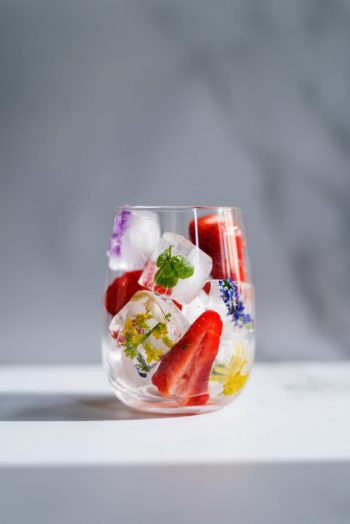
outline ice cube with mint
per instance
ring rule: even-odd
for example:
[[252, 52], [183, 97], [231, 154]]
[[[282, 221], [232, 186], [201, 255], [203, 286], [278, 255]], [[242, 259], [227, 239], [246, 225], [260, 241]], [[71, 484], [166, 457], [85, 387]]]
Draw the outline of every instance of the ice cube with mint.
[[161, 295], [166, 295], [182, 304], [189, 304], [200, 292], [212, 269], [212, 259], [198, 247], [184, 237], [174, 233], [166, 232], [162, 236], [158, 246], [147, 263], [140, 278], [139, 283], [145, 287]]

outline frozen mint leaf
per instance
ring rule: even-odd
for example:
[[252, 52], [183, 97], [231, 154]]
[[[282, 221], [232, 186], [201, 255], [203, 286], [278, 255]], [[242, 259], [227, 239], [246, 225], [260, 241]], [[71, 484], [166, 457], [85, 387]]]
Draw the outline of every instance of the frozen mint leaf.
[[154, 279], [155, 283], [169, 289], [174, 287], [177, 283], [179, 278], [186, 279], [192, 276], [194, 272], [194, 266], [184, 257], [180, 255], [172, 256], [172, 245], [169, 245], [157, 258], [156, 264], [159, 269], [156, 273]]
[[154, 277], [155, 284], [162, 286], [166, 288], [172, 288], [176, 285], [178, 281], [178, 277], [172, 266], [170, 262], [166, 262], [156, 273]]
[[157, 267], [160, 267], [171, 259], [171, 255], [172, 245], [169, 245], [158, 257], [156, 263]]
[[194, 266], [184, 257], [180, 255], [176, 255], [178, 256], [173, 256], [171, 259], [171, 264], [174, 269], [176, 272], [179, 278], [184, 279], [186, 279], [192, 276], [194, 272]]

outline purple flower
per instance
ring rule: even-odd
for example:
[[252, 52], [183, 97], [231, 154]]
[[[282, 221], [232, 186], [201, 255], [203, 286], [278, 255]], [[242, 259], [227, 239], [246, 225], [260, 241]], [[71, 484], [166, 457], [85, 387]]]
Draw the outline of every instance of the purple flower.
[[109, 248], [107, 254], [110, 257], [119, 257], [121, 254], [121, 246], [122, 238], [129, 225], [131, 216], [131, 211], [126, 210], [122, 210], [116, 214], [114, 221], [113, 231], [110, 239]]
[[252, 318], [250, 314], [245, 313], [245, 307], [241, 298], [238, 291], [238, 287], [236, 283], [229, 278], [223, 280], [219, 280], [220, 293], [223, 300], [226, 306], [227, 310], [227, 315], [230, 316], [232, 321], [234, 322], [235, 326], [242, 327], [252, 323]]

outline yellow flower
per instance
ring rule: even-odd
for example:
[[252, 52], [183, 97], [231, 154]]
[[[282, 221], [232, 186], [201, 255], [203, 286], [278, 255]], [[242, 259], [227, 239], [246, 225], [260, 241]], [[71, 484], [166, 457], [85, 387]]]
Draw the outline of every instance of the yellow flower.
[[131, 318], [127, 318], [124, 324], [124, 328], [122, 334], [125, 338], [125, 342], [123, 343], [125, 355], [132, 359], [137, 356], [137, 346], [141, 343], [143, 335], [139, 333], [139, 332], [134, 325]]
[[163, 355], [163, 351], [161, 349], [157, 349], [149, 342], [145, 341], [143, 345], [146, 353], [146, 362], [149, 364], [153, 362], [154, 361], [158, 361], [161, 357]]
[[[157, 362], [163, 354], [163, 350], [154, 347], [150, 340], [151, 335], [157, 340], [161, 340], [166, 347], [171, 348], [173, 343], [168, 336], [168, 330], [165, 322], [157, 322], [151, 329], [147, 322], [150, 320], [155, 320], [155, 319], [151, 311], [144, 311], [132, 317], [127, 318], [124, 323], [124, 328], [122, 332], [124, 339], [123, 345], [125, 355], [133, 360], [135, 357], [141, 358], [138, 348], [140, 345], [144, 348], [146, 355], [146, 362], [149, 364], [153, 362]], [[164, 317], [166, 321], [169, 320], [169, 314]]]
[[137, 314], [134, 321], [137, 327], [138, 326], [139, 328], [148, 329], [149, 329], [149, 327], [147, 323], [148, 320], [152, 318], [152, 313], [150, 312], [146, 312], [145, 310], [145, 312]]
[[131, 318], [127, 318], [125, 321], [124, 326], [122, 333], [125, 337], [127, 339], [133, 339], [134, 337], [139, 335], [139, 333], [135, 326], [134, 326], [133, 322]]
[[240, 344], [236, 344], [234, 353], [229, 361], [226, 365], [218, 365], [214, 366], [212, 375], [209, 379], [221, 383], [223, 387], [222, 395], [232, 395], [241, 391], [249, 377], [249, 373], [243, 371], [247, 364], [247, 360], [244, 356], [244, 347]]
[[172, 340], [169, 338], [168, 334], [168, 330], [166, 324], [162, 322], [159, 322], [155, 327], [152, 332], [153, 336], [157, 339], [162, 341], [168, 348], [172, 348], [173, 344]]

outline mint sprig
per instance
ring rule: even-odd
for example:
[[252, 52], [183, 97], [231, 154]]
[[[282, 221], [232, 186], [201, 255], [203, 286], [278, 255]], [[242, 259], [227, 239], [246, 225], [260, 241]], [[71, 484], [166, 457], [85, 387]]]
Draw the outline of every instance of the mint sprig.
[[169, 289], [175, 287], [179, 279], [186, 279], [191, 277], [194, 272], [194, 267], [186, 258], [181, 255], [172, 256], [172, 245], [169, 245], [158, 257], [156, 263], [157, 267], [159, 268], [154, 277], [154, 283]]

